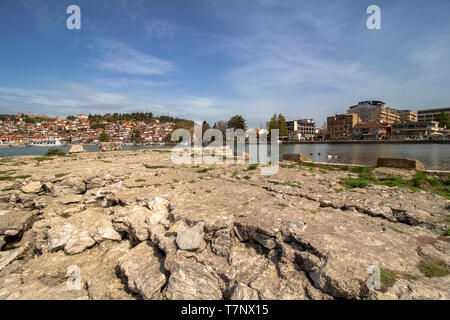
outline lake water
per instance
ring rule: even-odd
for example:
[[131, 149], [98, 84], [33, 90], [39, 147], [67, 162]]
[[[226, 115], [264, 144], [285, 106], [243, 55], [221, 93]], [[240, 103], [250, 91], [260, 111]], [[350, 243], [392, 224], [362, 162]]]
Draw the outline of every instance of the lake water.
[[[420, 160], [427, 169], [446, 170], [450, 170], [450, 145], [442, 144], [289, 144], [287, 145], [280, 145], [280, 155], [291, 153], [301, 153], [310, 157], [313, 161], [343, 163], [350, 164], [375, 165], [378, 157], [392, 157], [411, 158]], [[49, 148], [43, 147], [34, 147], [16, 148], [8, 147], [6, 148], [0, 148], [0, 157], [16, 156], [21, 155], [42, 155], [46, 153]], [[124, 146], [123, 150], [134, 150], [158, 148], [162, 148], [162, 146]], [[89, 152], [99, 152], [98, 146], [84, 146], [84, 149]], [[67, 153], [70, 148], [67, 146], [57, 147]], [[328, 159], [328, 155], [332, 155], [334, 159]]]

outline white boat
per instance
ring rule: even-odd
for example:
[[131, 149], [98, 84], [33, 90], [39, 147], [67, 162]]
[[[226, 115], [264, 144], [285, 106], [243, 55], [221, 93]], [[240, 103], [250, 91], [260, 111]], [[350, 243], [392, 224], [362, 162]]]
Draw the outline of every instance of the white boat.
[[47, 140], [32, 141], [27, 144], [27, 146], [32, 147], [50, 147], [61, 146], [63, 145], [60, 141], [59, 139], [45, 139]]

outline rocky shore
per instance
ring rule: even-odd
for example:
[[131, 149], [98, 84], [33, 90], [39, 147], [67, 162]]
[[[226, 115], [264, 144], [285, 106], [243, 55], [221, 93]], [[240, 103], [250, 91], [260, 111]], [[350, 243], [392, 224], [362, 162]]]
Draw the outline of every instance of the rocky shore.
[[[357, 177], [356, 173], [282, 162], [278, 174], [271, 176], [260, 176], [258, 167], [246, 165], [173, 165], [168, 151], [142, 150], [78, 154], [62, 157], [15, 157], [0, 159], [0, 299], [341, 299], [450, 299], [450, 240], [447, 233], [450, 223], [450, 203], [445, 198], [430, 192], [374, 184], [359, 188], [347, 189], [340, 182], [343, 178]], [[380, 267], [381, 288], [371, 291], [366, 284], [369, 266]], [[409, 177], [415, 174], [411, 171], [379, 168], [374, 171], [375, 176], [394, 175]], [[79, 280], [79, 290], [75, 290], [67, 283], [72, 279]], [[72, 268], [79, 270], [79, 275], [73, 279]]]

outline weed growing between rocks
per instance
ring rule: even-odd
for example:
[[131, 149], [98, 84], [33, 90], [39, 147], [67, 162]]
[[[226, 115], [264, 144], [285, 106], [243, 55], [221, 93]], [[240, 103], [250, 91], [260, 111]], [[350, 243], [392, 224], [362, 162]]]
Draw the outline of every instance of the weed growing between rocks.
[[66, 156], [66, 153], [63, 151], [59, 149], [55, 148], [50, 148], [52, 149], [49, 149], [45, 155], [47, 157], [55, 156], [59, 156], [61, 157]]
[[354, 188], [363, 188], [371, 184], [380, 185], [391, 187], [408, 188], [415, 192], [423, 190], [432, 192], [447, 199], [450, 199], [450, 185], [443, 183], [438, 179], [434, 177], [429, 177], [425, 172], [417, 172], [413, 178], [409, 180], [396, 176], [391, 176], [381, 179], [379, 179], [373, 176], [373, 168], [367, 167], [356, 167], [351, 169], [352, 172], [358, 172], [359, 174], [358, 178], [350, 177], [340, 179], [340, 183], [347, 188], [353, 189]]
[[157, 165], [151, 165], [143, 164], [145, 168], [150, 169], [159, 169], [168, 168], [167, 166]]
[[431, 278], [432, 277], [442, 277], [447, 276], [450, 272], [450, 271], [445, 262], [441, 260], [437, 259], [427, 259], [420, 261], [419, 266], [420, 271], [427, 277]]

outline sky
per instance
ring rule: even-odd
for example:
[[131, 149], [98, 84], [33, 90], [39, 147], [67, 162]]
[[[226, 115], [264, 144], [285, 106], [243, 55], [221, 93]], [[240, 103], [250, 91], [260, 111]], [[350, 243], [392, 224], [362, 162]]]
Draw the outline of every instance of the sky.
[[[250, 127], [259, 128], [275, 113], [281, 113], [288, 119], [312, 118], [321, 126], [329, 115], [345, 113], [348, 107], [366, 100], [380, 100], [395, 108], [414, 110], [449, 106], [450, 102], [450, 1], [446, 0], [308, 0], [102, 0], [0, 0], [0, 113], [27, 113], [66, 116], [80, 113], [149, 112], [211, 122], [228, 119], [235, 114], [243, 115]], [[81, 30], [69, 30], [66, 25], [68, 6], [74, 4], [81, 8]], [[374, 4], [381, 8], [381, 30], [369, 30], [366, 25], [368, 6]]]

